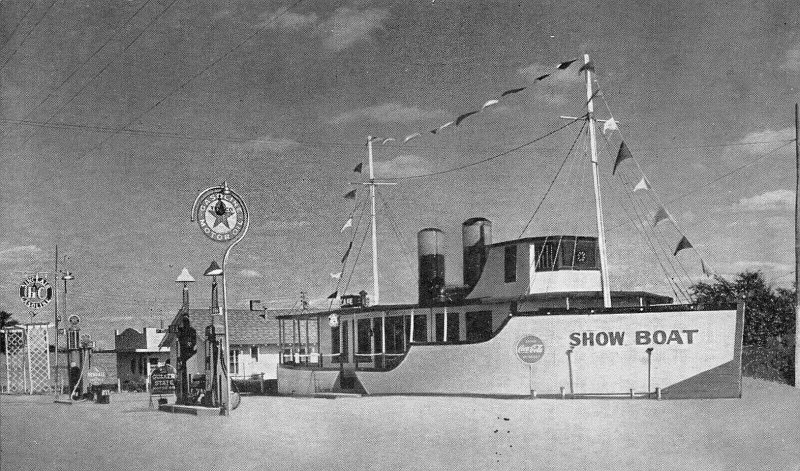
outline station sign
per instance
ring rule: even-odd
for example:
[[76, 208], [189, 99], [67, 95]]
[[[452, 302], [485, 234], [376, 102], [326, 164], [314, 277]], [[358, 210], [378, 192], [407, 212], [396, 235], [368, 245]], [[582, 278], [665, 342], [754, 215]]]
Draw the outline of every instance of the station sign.
[[100, 367], [96, 366], [92, 366], [87, 370], [86, 374], [87, 380], [90, 384], [94, 386], [98, 386], [104, 383], [107, 375], [104, 369]]
[[150, 374], [150, 395], [168, 395], [176, 393], [176, 371], [170, 366], [165, 364], [165, 366], [157, 368]]
[[38, 273], [37, 275], [31, 275], [24, 279], [20, 286], [20, 297], [23, 303], [28, 307], [32, 309], [38, 309], [45, 306], [52, 300], [53, 294], [53, 288], [49, 281]]
[[215, 241], [228, 243], [239, 237], [246, 224], [247, 214], [241, 199], [236, 193], [225, 188], [215, 187], [206, 190], [198, 196], [195, 217], [203, 233], [209, 238]]

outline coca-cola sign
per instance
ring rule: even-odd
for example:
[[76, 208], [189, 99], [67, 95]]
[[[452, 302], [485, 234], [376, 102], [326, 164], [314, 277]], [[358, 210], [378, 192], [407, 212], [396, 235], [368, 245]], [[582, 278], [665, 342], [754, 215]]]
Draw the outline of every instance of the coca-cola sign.
[[529, 335], [520, 339], [517, 343], [515, 349], [515, 353], [522, 362], [528, 364], [534, 363], [540, 360], [544, 353], [544, 345], [540, 338], [533, 335]]

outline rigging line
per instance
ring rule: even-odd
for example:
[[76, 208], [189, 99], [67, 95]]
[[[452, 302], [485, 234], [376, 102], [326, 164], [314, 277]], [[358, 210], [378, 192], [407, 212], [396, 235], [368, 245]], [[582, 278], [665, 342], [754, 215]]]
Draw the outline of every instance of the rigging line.
[[48, 14], [58, 0], [54, 0], [47, 8], [40, 18], [36, 22], [32, 27], [24, 36], [21, 42], [16, 46], [11, 54], [1, 66], [0, 64], [0, 71], [2, 71], [9, 62], [15, 56], [18, 51], [24, 44], [28, 38], [31, 34], [36, 28], [44, 19]]
[[38, 108], [57, 93], [75, 74], [97, 54], [102, 50], [137, 16], [139, 12], [147, 6], [152, 0], [147, 0], [142, 4], [138, 8], [122, 25], [115, 29], [112, 35], [86, 59], [75, 67], [73, 71], [54, 89], [51, 90], [46, 97], [35, 106], [26, 115], [23, 119], [23, 121], [28, 119]]
[[550, 183], [543, 196], [532, 215], [519, 235], [517, 239], [521, 238], [530, 225], [539, 210], [544, 202], [553, 186], [570, 155], [581, 136], [586, 125], [585, 120], [579, 131], [568, 152], [558, 169], [553, 179]]
[[387, 213], [391, 228], [400, 245], [404, 252], [405, 258], [410, 270], [412, 276], [414, 272], [413, 265], [410, 258], [411, 253], [412, 253], [407, 244], [405, 239], [401, 237], [396, 222], [385, 198], [375, 189]]
[[[638, 205], [642, 210], [642, 215], [636, 210], [637, 217], [644, 226], [644, 215], [650, 213], [642, 201], [635, 199], [628, 193], [628, 189], [634, 185], [628, 180], [628, 171], [625, 169], [621, 169], [619, 179], [623, 183], [626, 196], [630, 199], [635, 209]], [[659, 247], [664, 251], [668, 263], [680, 280], [680, 274], [674, 264], [673, 259], [679, 264], [690, 284], [694, 283], [680, 260], [675, 257], [670, 257], [662, 241], [658, 236], [654, 229], [652, 231], [656, 240], [659, 242]], [[604, 135], [604, 145], [607, 152], [612, 155], [610, 143]], [[689, 291], [684, 287], [678, 286], [680, 291]], [[644, 174], [639, 167], [640, 174]], [[678, 229], [676, 224], [676, 229]]]
[[[136, 37], [125, 46], [122, 51], [118, 54], [99, 71], [94, 75], [76, 92], [63, 104], [56, 109], [44, 123], [50, 123], [52, 119], [56, 116], [92, 83], [120, 58], [121, 58], [128, 49], [158, 20], [178, 1], [172, 0], [166, 7], [154, 17], [150, 21], [139, 33]], [[102, 146], [109, 138], [114, 136], [117, 133], [113, 133], [101, 141], [99, 145], [87, 152], [85, 155]], [[30, 140], [29, 136], [20, 147], [21, 147]]]
[[[260, 139], [256, 136], [252, 137], [242, 136], [201, 136], [168, 131], [160, 131], [134, 128], [121, 130], [117, 133], [124, 134], [157, 137], [196, 141], [244, 143], [283, 143], [281, 139]], [[112, 133], [116, 131], [114, 127], [62, 122], [46, 122], [24, 119], [0, 118], [0, 123], [4, 123], [55, 129], [78, 129], [91, 131]], [[631, 148], [631, 150], [664, 150], [687, 149], [714, 147], [731, 147], [747, 145], [778, 143], [791, 143], [795, 140], [766, 140], [762, 141], [750, 141], [745, 143], [725, 144], [718, 144], [698, 146], [662, 147], [654, 148]], [[311, 147], [320, 147], [324, 146], [361, 149], [364, 144], [354, 144], [349, 141], [329, 141], [300, 140], [293, 142], [297, 145]], [[478, 149], [478, 146], [448, 146], [437, 145], [433, 146], [409, 146], [409, 149], [418, 150], [437, 150], [444, 149], [465, 150]], [[537, 146], [533, 149], [555, 151], [560, 149], [553, 147], [541, 147]]]
[[16, 24], [11, 32], [8, 36], [8, 40], [0, 46], [0, 49], [5, 48], [5, 46], [9, 44], [13, 38], [14, 35], [17, 31], [22, 22], [26, 19], [28, 15], [36, 5], [36, 1], [30, 1], [31, 4], [22, 17]]
[[441, 171], [425, 174], [404, 177], [386, 178], [388, 180], [398, 181], [416, 179], [445, 174], [461, 170], [490, 161], [504, 156], [521, 149], [546, 138], [562, 130], [576, 122], [583, 119], [586, 115], [574, 119], [561, 126], [556, 129], [551, 131], [528, 142], [484, 159], [464, 165]]
[[[352, 251], [352, 245], [355, 240], [366, 210], [367, 204], [367, 197], [366, 194], [362, 202], [358, 203], [358, 205], [351, 213], [351, 218], [357, 210], [356, 208], [359, 206], [361, 207], [361, 212], [359, 216], [355, 226], [353, 228], [353, 233], [348, 246]], [[341, 273], [344, 274], [350, 257], [350, 252], [348, 255], [341, 263]], [[338, 292], [342, 281], [342, 277], [340, 276], [336, 284], [336, 291]], [[351, 271], [351, 274], [355, 267], [355, 262]]]
[[361, 253], [371, 226], [371, 221], [368, 223], [365, 231], [355, 259], [353, 263], [352, 269], [349, 276], [344, 288], [344, 293], [348, 289], [358, 261]]
[[[689, 299], [686, 293], [686, 288], [678, 284], [672, 274], [672, 273], [680, 279], [680, 274], [673, 262], [674, 257], [672, 257], [656, 233], [645, 218], [644, 215], [648, 213], [647, 208], [643, 207], [642, 202], [634, 199], [627, 189], [630, 184], [624, 181], [621, 190], [626, 196], [630, 202], [637, 220], [641, 227], [637, 226], [636, 221], [630, 220], [634, 223], [634, 227], [642, 233], [657, 259], [668, 282], [674, 283], [684, 298]], [[658, 253], [659, 248], [664, 256], [667, 263], [671, 269], [671, 273], [667, 270], [662, 262]], [[687, 273], [687, 279], [691, 280]], [[679, 297], [676, 292], [676, 298], [681, 298]], [[650, 234], [652, 231], [652, 238]]]
[[[754, 160], [733, 169], [707, 182], [700, 184], [693, 184], [694, 189], [685, 193], [682, 193], [675, 197], [666, 201], [667, 204], [680, 200], [690, 195], [706, 189], [713, 184], [743, 169], [754, 165], [770, 155], [787, 146], [793, 143], [795, 141], [788, 142], [763, 154]], [[609, 229], [613, 230], [626, 224], [621, 224]]]

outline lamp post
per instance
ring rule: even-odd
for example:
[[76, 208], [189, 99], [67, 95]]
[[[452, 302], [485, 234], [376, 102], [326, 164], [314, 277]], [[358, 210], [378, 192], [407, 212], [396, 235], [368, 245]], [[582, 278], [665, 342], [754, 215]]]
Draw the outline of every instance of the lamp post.
[[[55, 324], [56, 333], [55, 331], [55, 357], [56, 369], [56, 386], [59, 390], [59, 394], [61, 391], [61, 387], [59, 383], [59, 329], [59, 322], [60, 318], [56, 315]], [[64, 271], [61, 277], [64, 283], [63, 312], [63, 317], [67, 320], [67, 282], [75, 279], [75, 277], [70, 271]], [[70, 360], [68, 352], [66, 361], [67, 369], [68, 370]], [[66, 255], [65, 260], [66, 262]]]

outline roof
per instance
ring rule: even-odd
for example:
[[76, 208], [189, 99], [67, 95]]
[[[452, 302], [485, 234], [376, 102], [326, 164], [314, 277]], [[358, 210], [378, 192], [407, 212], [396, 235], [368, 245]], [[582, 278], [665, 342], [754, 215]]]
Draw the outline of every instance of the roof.
[[[296, 309], [280, 309], [257, 311], [241, 309], [228, 309], [229, 340], [231, 345], [279, 345], [279, 330], [276, 316], [283, 316], [298, 312]], [[210, 309], [188, 309], [190, 324], [197, 331], [198, 335], [202, 335], [205, 329], [211, 322]], [[175, 333], [168, 333], [162, 342], [161, 346], [169, 346], [175, 339]], [[172, 320], [171, 325], [179, 325], [183, 311], [179, 311]], [[317, 313], [312, 310], [307, 313]]]

